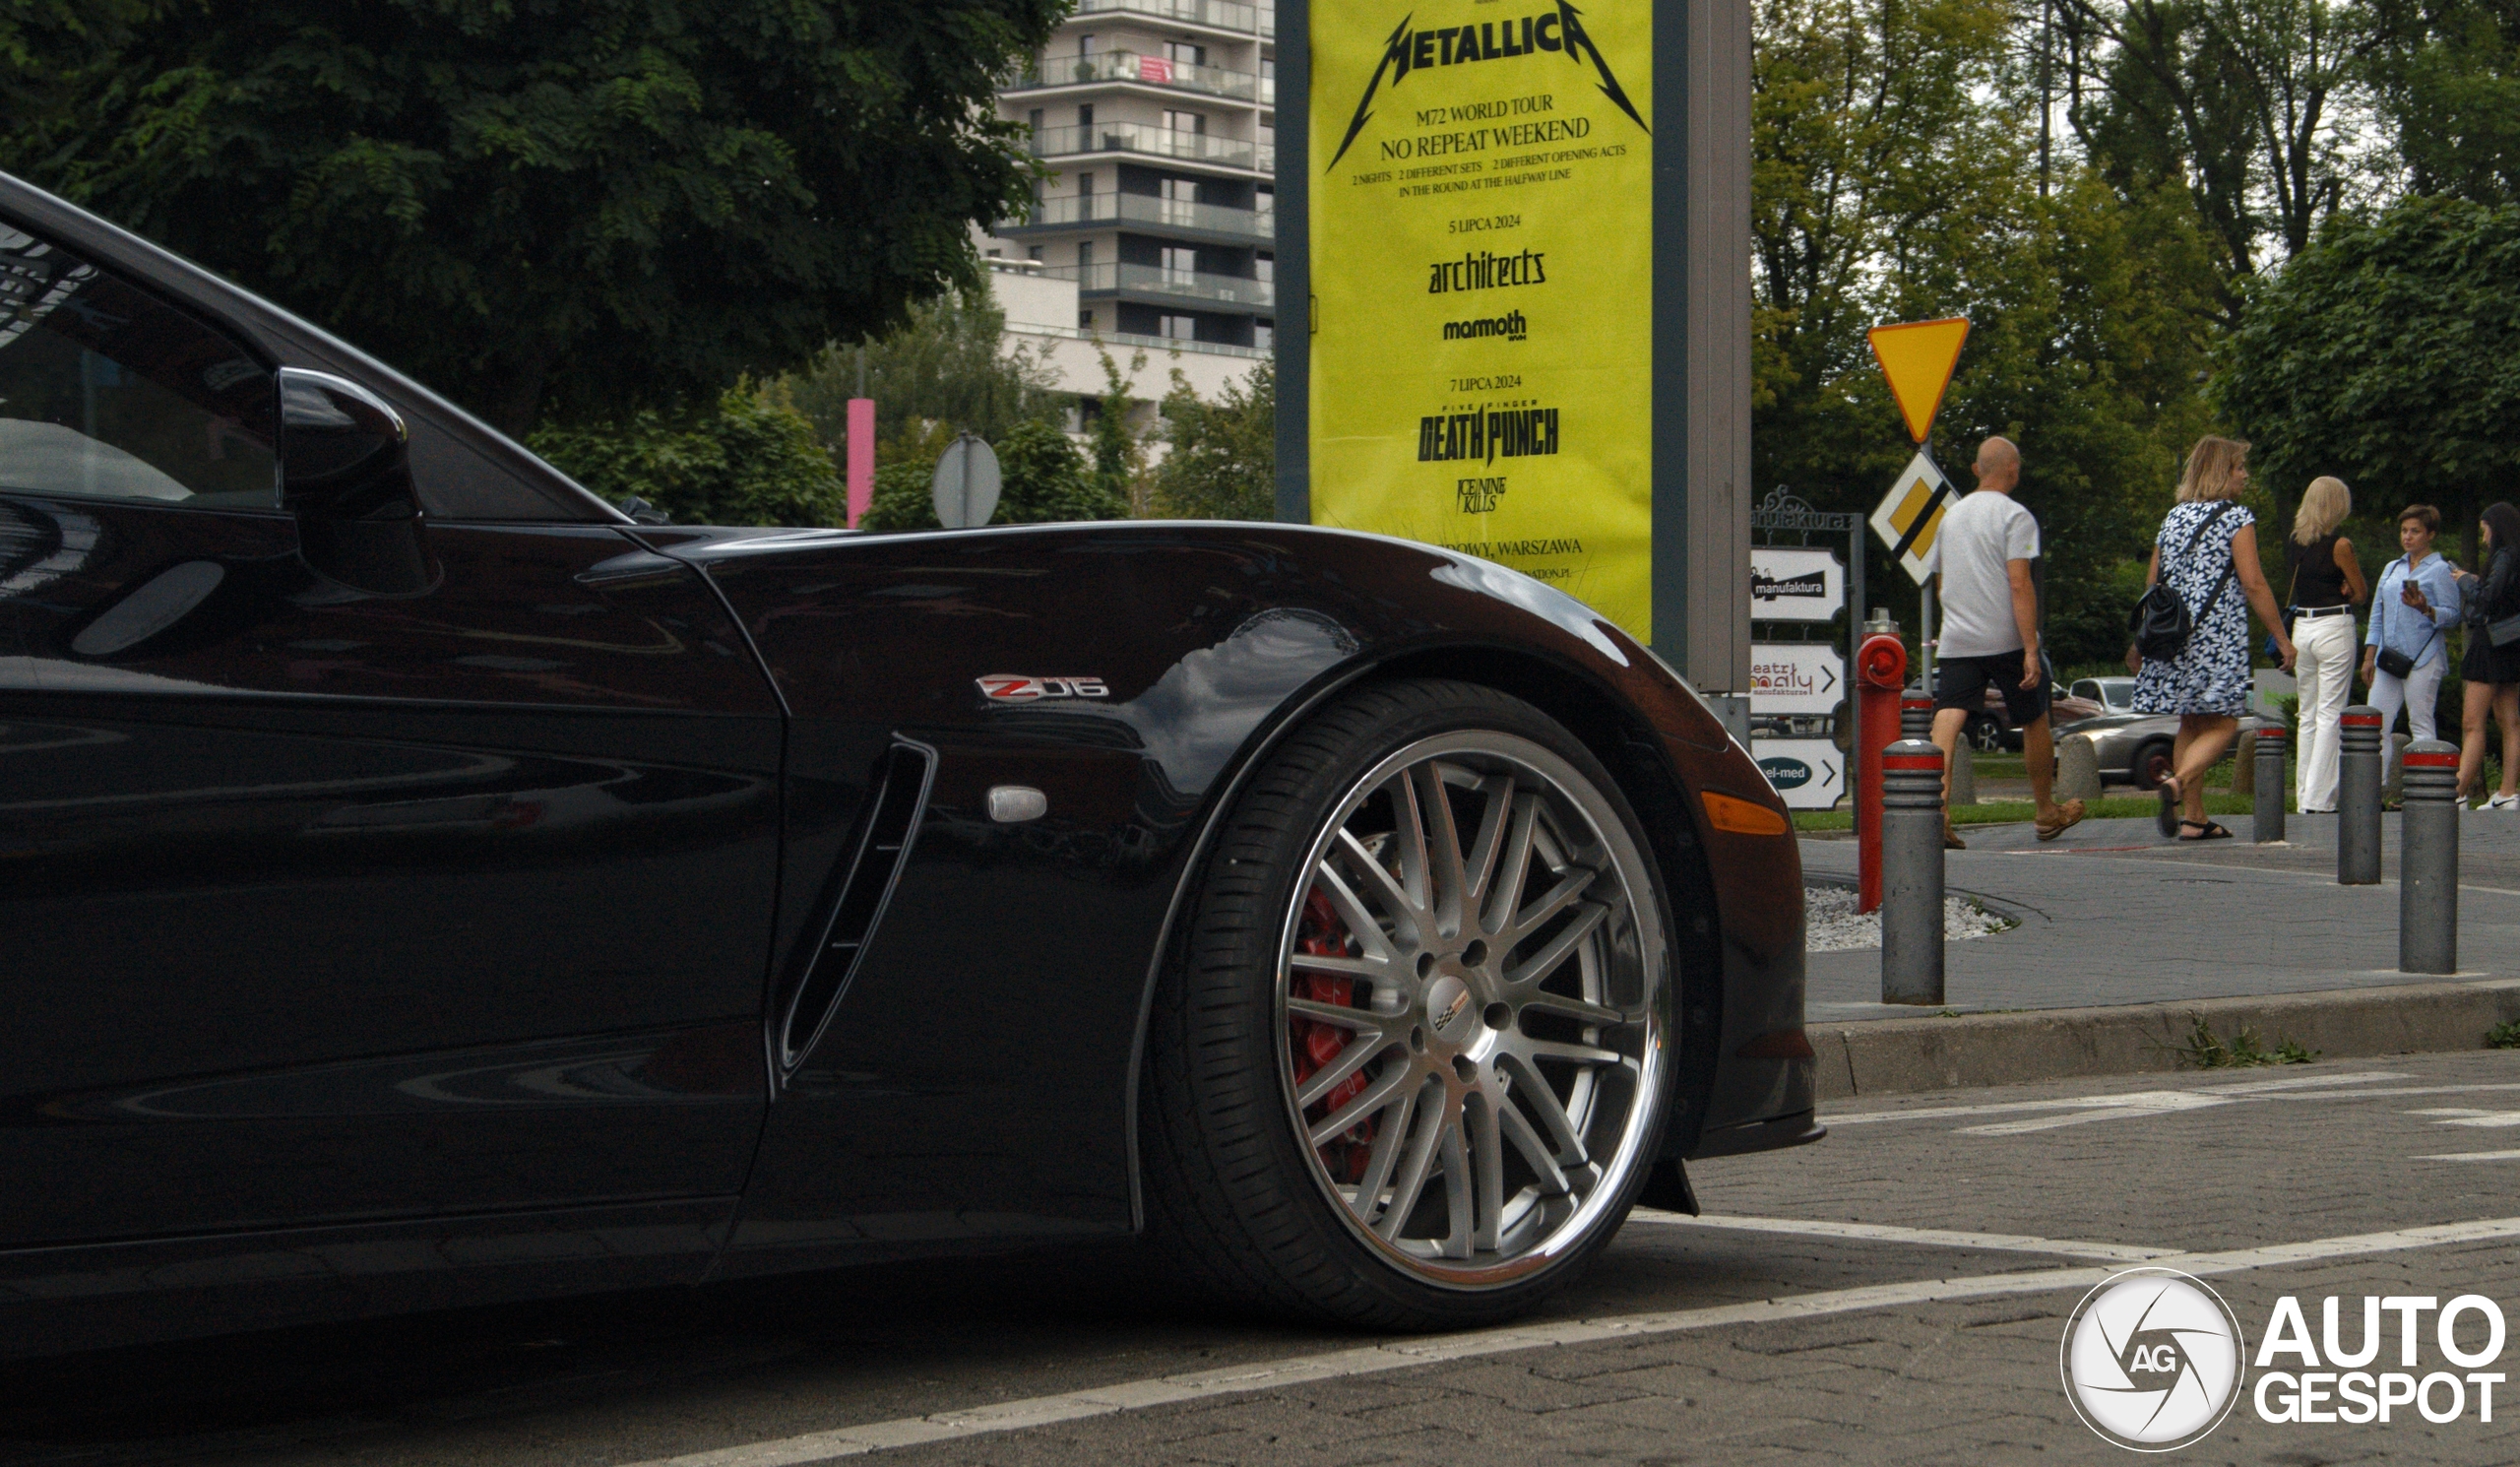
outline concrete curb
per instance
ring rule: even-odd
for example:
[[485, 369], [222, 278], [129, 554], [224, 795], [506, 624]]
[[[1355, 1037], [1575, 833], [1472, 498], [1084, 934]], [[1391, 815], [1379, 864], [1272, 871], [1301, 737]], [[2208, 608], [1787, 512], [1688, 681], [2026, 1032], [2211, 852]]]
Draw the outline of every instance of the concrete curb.
[[2320, 1052], [2321, 1059], [2481, 1049], [2488, 1029], [2520, 1017], [2520, 977], [2133, 1005], [1814, 1024], [1808, 1030], [1818, 1061], [1818, 1097], [1824, 1101], [2098, 1076], [2174, 1071], [2193, 1068], [2182, 1049], [2200, 1016], [2226, 1041], [2246, 1028], [2268, 1048], [2289, 1040]]

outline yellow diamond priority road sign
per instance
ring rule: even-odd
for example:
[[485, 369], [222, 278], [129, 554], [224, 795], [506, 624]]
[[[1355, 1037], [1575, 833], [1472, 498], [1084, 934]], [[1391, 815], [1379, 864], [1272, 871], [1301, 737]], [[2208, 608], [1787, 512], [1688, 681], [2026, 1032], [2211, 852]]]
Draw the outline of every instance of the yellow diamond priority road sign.
[[1932, 574], [1928, 561], [1946, 506], [1954, 494], [1951, 486], [1927, 453], [1919, 451], [1872, 513], [1869, 523], [1898, 562], [1920, 586]]

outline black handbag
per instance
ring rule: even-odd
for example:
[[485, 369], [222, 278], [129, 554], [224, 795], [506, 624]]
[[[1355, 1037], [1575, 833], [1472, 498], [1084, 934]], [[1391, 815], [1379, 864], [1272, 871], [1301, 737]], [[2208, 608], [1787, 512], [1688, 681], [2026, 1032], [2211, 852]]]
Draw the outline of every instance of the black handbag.
[[[2192, 611], [2170, 586], [2166, 562], [2154, 583], [2132, 608], [2129, 627], [2135, 651], [2149, 661], [2171, 661], [2180, 656], [2192, 635], [2196, 621], [2209, 613], [2236, 573], [2236, 562], [2228, 566], [2203, 605]], [[2182, 560], [2191, 554], [2205, 533], [2234, 507], [2227, 501], [2203, 518], [2179, 555]]]
[[[2373, 659], [2377, 670], [2401, 680], [2408, 678], [2423, 656], [2428, 653], [2433, 639], [2439, 635], [2437, 624], [2418, 654], [2411, 656], [2383, 646]], [[2520, 636], [2520, 627], [2515, 627], [2514, 636]], [[2520, 617], [2514, 617], [2514, 623], [2520, 623]]]

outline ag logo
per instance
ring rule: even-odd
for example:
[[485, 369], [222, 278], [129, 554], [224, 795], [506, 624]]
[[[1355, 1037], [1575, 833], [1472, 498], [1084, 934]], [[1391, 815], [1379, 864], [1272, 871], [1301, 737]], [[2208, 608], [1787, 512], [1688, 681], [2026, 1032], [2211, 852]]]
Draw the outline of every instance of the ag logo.
[[2115, 1274], [2087, 1295], [2069, 1319], [2059, 1355], [2067, 1395], [2085, 1424], [2106, 1439], [2134, 1451], [2174, 1451], [2206, 1436], [2221, 1423], [2239, 1395], [2242, 1341], [2236, 1317], [2212, 1290], [2194, 1278], [2168, 1269], [2144, 1268]]
[[1044, 677], [1004, 674], [993, 674], [976, 678], [976, 683], [985, 698], [993, 702], [1024, 703], [1048, 699], [1087, 698], [1099, 699], [1108, 697], [1107, 688], [1101, 677]]
[[1773, 756], [1758, 761], [1758, 767], [1777, 791], [1781, 792], [1800, 787], [1810, 782], [1814, 773], [1806, 761], [1789, 756]]

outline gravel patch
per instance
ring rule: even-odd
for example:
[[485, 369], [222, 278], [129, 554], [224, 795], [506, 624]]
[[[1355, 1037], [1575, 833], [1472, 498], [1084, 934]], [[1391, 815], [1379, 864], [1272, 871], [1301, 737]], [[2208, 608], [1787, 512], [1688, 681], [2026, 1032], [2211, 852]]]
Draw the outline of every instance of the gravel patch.
[[[1845, 887], [1806, 887], [1806, 952], [1874, 949], [1881, 947], [1880, 913], [1858, 914], [1858, 892]], [[1945, 936], [1948, 941], [1991, 936], [2017, 925], [2015, 922], [1986, 911], [1970, 898], [1945, 897]]]

